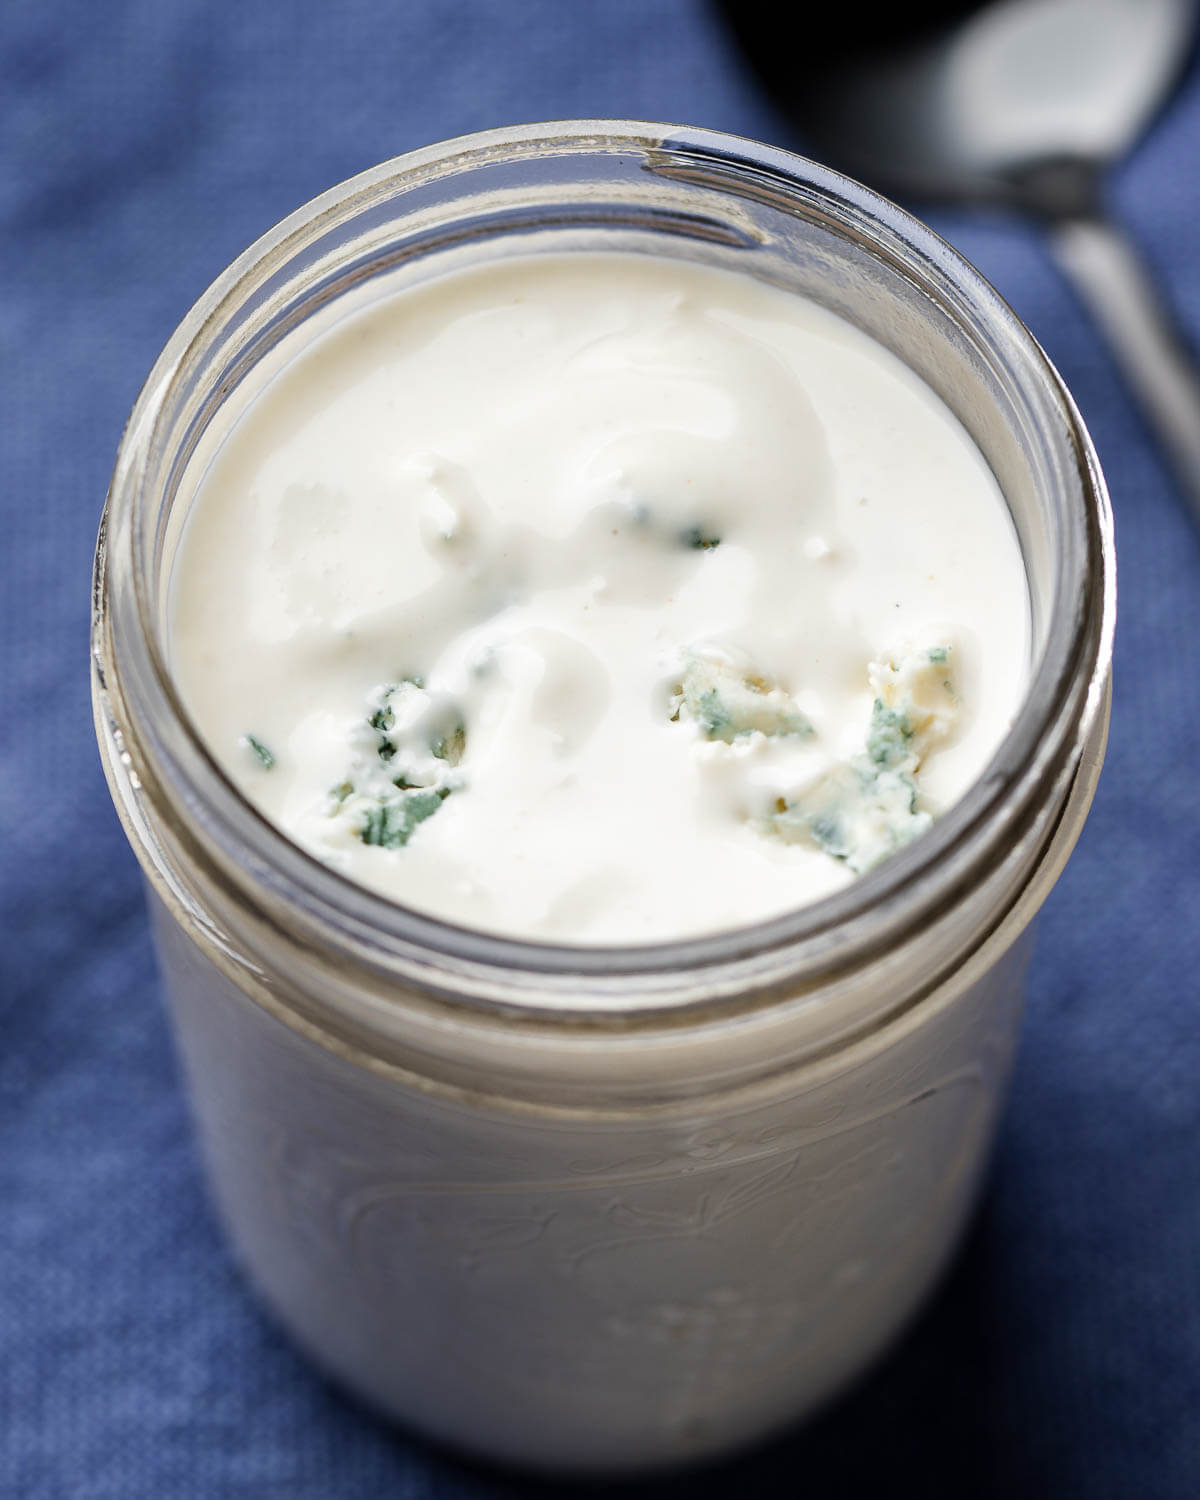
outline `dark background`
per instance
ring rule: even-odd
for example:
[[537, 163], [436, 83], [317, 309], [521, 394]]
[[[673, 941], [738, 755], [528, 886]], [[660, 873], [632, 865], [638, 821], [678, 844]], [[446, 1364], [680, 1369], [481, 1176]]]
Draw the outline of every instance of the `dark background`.
[[[0, 723], [0, 1496], [128, 1500], [198, 1497], [519, 1497], [536, 1487], [465, 1467], [379, 1425], [316, 1378], [246, 1296], [209, 1216], [159, 1004], [135, 864], [108, 802], [91, 734], [87, 689], [88, 570], [100, 508], [123, 420], [154, 357], [195, 296], [249, 241], [310, 196], [387, 156], [457, 133], [525, 120], [602, 114], [691, 123], [789, 145], [795, 138], [729, 49], [714, 11], [694, 0], [442, 0], [205, 4], [184, 0], [8, 0], [0, 14], [0, 630], [4, 711]], [[1195, 1500], [1200, 1475], [1200, 540], [1097, 338], [1028, 227], [945, 212], [928, 215], [1011, 299], [1057, 362], [1095, 435], [1113, 492], [1122, 583], [1109, 766], [1077, 855], [1044, 912], [1023, 1048], [986, 1202], [948, 1284], [902, 1347], [824, 1419], [732, 1465], [645, 1487], [654, 1495], [1075, 1497]], [[1190, 330], [1200, 340], [1200, 79], [1194, 74], [1114, 182], [1116, 200]]]

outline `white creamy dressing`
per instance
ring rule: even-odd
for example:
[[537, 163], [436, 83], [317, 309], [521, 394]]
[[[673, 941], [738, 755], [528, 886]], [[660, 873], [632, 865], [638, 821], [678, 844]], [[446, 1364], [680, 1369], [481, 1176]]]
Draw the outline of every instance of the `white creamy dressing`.
[[[296, 353], [236, 421], [200, 477], [172, 578], [171, 660], [186, 706], [224, 769], [265, 814], [322, 861], [408, 905], [468, 926], [552, 942], [649, 942], [720, 930], [778, 914], [833, 891], [926, 825], [978, 776], [1016, 713], [1029, 670], [1028, 605], [1022, 560], [1006, 506], [980, 454], [944, 405], [889, 352], [826, 310], [742, 275], [650, 256], [576, 253], [524, 257], [447, 275], [359, 311]], [[904, 730], [879, 750], [880, 712]]]

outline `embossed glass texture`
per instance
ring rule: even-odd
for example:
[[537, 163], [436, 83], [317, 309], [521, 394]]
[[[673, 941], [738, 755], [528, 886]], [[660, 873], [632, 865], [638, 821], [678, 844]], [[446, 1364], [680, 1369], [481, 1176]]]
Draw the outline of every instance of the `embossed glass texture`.
[[[1094, 454], [1069, 397], [1021, 324], [980, 277], [930, 232], [870, 192], [802, 159], [723, 135], [637, 123], [587, 122], [496, 131], [411, 154], [330, 191], [262, 238], [200, 300], [155, 365], [122, 442], [98, 548], [93, 649], [98, 733], [115, 801], [147, 876], [165, 980], [217, 1199], [243, 1263], [284, 1322], [321, 1362], [383, 1409], [452, 1442], [517, 1461], [592, 1470], [678, 1462], [740, 1443], [825, 1399], [901, 1327], [947, 1257], [978, 1184], [1016, 1032], [1030, 921], [1081, 828], [1104, 747], [1114, 588], [1109, 512]], [[915, 368], [960, 417], [995, 470], [1012, 510], [1029, 576], [1035, 658], [1026, 706], [979, 784], [924, 837], [837, 896], [768, 923], [692, 941], [625, 949], [539, 946], [469, 932], [398, 907], [309, 859], [243, 801], [210, 759], [174, 694], [164, 650], [165, 589], [182, 519], [180, 476], [210, 420], [289, 329], [316, 324], [380, 286], [511, 253], [599, 246], [710, 261], [801, 291], [858, 323]]]

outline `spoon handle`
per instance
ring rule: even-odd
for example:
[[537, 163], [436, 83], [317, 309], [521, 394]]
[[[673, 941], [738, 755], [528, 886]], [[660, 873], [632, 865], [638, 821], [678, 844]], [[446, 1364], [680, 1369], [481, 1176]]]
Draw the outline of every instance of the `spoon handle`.
[[1196, 521], [1200, 525], [1200, 369], [1137, 247], [1117, 224], [1101, 213], [1060, 218], [1050, 225], [1051, 244], [1057, 260], [1107, 339], [1121, 370], [1168, 455]]

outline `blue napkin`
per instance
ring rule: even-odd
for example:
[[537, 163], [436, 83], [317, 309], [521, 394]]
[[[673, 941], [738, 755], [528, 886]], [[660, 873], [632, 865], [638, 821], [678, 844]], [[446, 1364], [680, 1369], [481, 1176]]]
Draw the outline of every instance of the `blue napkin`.
[[[0, 1494], [37, 1500], [190, 1500], [194, 1497], [520, 1497], [572, 1491], [469, 1468], [379, 1424], [320, 1380], [260, 1312], [232, 1268], [208, 1210], [156, 987], [136, 866], [109, 805], [92, 739], [86, 673], [90, 553], [121, 424], [156, 353], [197, 294], [255, 235], [315, 193], [378, 160], [442, 137], [519, 120], [597, 115], [679, 120], [790, 145], [793, 137], [730, 49], [713, 8], [684, 0], [513, 0], [239, 4], [186, 0], [9, 0], [0, 16], [0, 341], [2, 348], [0, 611], [3, 657], [0, 769], [3, 1047], [0, 1051]], [[1028, 227], [943, 213], [934, 221], [1011, 299], [1057, 362], [1097, 438], [1117, 512], [1122, 591], [1112, 743], [1097, 802], [1075, 858], [1044, 912], [1023, 1049], [984, 1207], [946, 1286], [900, 1348], [825, 1417], [747, 1457], [629, 1491], [650, 1495], [1029, 1496], [1195, 1500], [1200, 1470], [1200, 538], [1101, 343]], [[1200, 339], [1200, 76], [1194, 74], [1115, 181], [1115, 198], [1197, 343]]]

